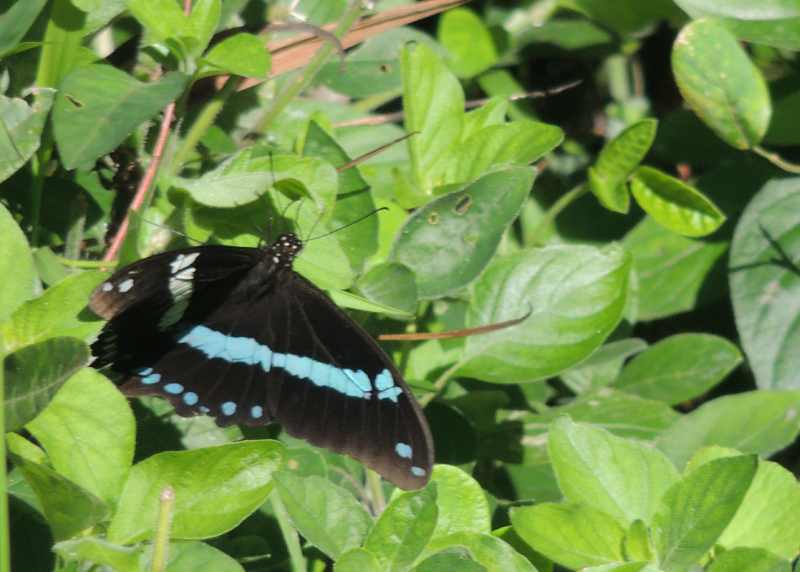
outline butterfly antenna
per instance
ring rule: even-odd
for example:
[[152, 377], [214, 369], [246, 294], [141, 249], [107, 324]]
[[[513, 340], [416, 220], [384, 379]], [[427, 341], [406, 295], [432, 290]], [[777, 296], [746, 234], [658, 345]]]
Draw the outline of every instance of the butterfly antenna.
[[203, 245], [203, 242], [193, 238], [186, 234], [171, 227], [167, 225], [162, 224], [146, 219], [142, 218], [141, 221], [147, 223], [159, 228], [170, 231], [171, 233], [176, 234], [184, 238], [188, 241], [199, 245]]
[[381, 207], [375, 209], [369, 213], [362, 216], [353, 221], [352, 221], [333, 230], [318, 236], [310, 238], [304, 242], [307, 242], [319, 239], [324, 238], [338, 232], [350, 227], [378, 213], [382, 211], [388, 211], [388, 207]]

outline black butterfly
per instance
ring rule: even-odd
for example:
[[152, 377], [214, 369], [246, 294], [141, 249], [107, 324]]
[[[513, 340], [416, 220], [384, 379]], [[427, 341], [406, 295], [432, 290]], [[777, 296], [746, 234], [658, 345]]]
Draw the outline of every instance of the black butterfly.
[[286, 234], [266, 248], [247, 248], [210, 245], [162, 253], [125, 266], [94, 291], [88, 306], [98, 315], [109, 320], [92, 346], [95, 367], [109, 369], [127, 395], [157, 394], [169, 400], [181, 416], [208, 414], [221, 426], [233, 424], [263, 425], [277, 420], [290, 434], [356, 458], [402, 488], [419, 488], [429, 480], [433, 462], [433, 445], [426, 419], [400, 374], [374, 340], [318, 288], [291, 269], [303, 243], [293, 234]]

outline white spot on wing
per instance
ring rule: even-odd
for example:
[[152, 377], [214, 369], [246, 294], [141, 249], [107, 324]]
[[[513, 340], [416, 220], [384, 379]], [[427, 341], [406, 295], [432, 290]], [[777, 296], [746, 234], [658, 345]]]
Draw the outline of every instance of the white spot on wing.
[[118, 288], [121, 293], [124, 293], [129, 291], [133, 287], [134, 283], [133, 279], [128, 278], [119, 284]]

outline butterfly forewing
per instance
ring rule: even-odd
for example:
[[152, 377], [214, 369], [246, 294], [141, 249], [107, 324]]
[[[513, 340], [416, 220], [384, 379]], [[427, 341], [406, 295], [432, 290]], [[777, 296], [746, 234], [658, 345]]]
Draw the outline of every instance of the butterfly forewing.
[[289, 234], [264, 250], [215, 246], [177, 251], [152, 257], [120, 270], [94, 293], [89, 307], [110, 320], [93, 346], [96, 367], [110, 367], [128, 395], [155, 394], [169, 399], [180, 415], [210, 414], [222, 425], [237, 423], [259, 426], [277, 419], [290, 434], [355, 457], [403, 488], [417, 488], [427, 483], [433, 463], [433, 448], [425, 417], [391, 361], [370, 336], [322, 292], [291, 269], [291, 261], [299, 246], [298, 240]]

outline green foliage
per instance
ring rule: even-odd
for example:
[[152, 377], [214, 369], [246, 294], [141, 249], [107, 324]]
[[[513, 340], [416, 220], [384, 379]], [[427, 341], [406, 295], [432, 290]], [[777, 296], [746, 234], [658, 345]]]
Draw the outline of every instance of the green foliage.
[[[179, 0], [24, 0], [0, 7], [0, 394], [6, 462], [0, 492], [9, 499], [10, 517], [0, 510], [0, 572], [6, 572], [5, 534], [11, 529], [13, 570], [220, 570], [450, 571], [789, 572], [800, 553], [800, 457], [800, 262], [799, 8], [789, 0], [585, 0], [473, 1], [421, 26], [402, 17], [347, 37], [348, 54], [308, 56], [289, 45], [270, 54], [266, 44], [287, 39], [256, 31], [285, 20], [350, 27], [358, 2], [318, 0], [265, 2], [193, 0], [188, 15]], [[107, 377], [88, 367], [90, 344], [104, 323], [85, 307], [91, 293], [115, 265], [195, 241], [252, 247], [292, 230], [306, 242], [294, 269], [324, 289], [372, 334], [456, 332], [454, 338], [407, 341], [386, 347], [422, 405], [433, 432], [437, 462], [427, 486], [415, 491], [396, 490], [353, 460], [289, 437], [276, 428], [218, 428], [209, 417], [181, 418], [161, 399], [127, 400]], [[119, 228], [133, 194], [154, 161], [161, 161], [123, 237]], [[411, 11], [425, 5], [385, 0], [375, 10]], [[123, 238], [121, 251], [107, 250], [112, 237]], [[167, 108], [175, 120], [161, 126]]]

